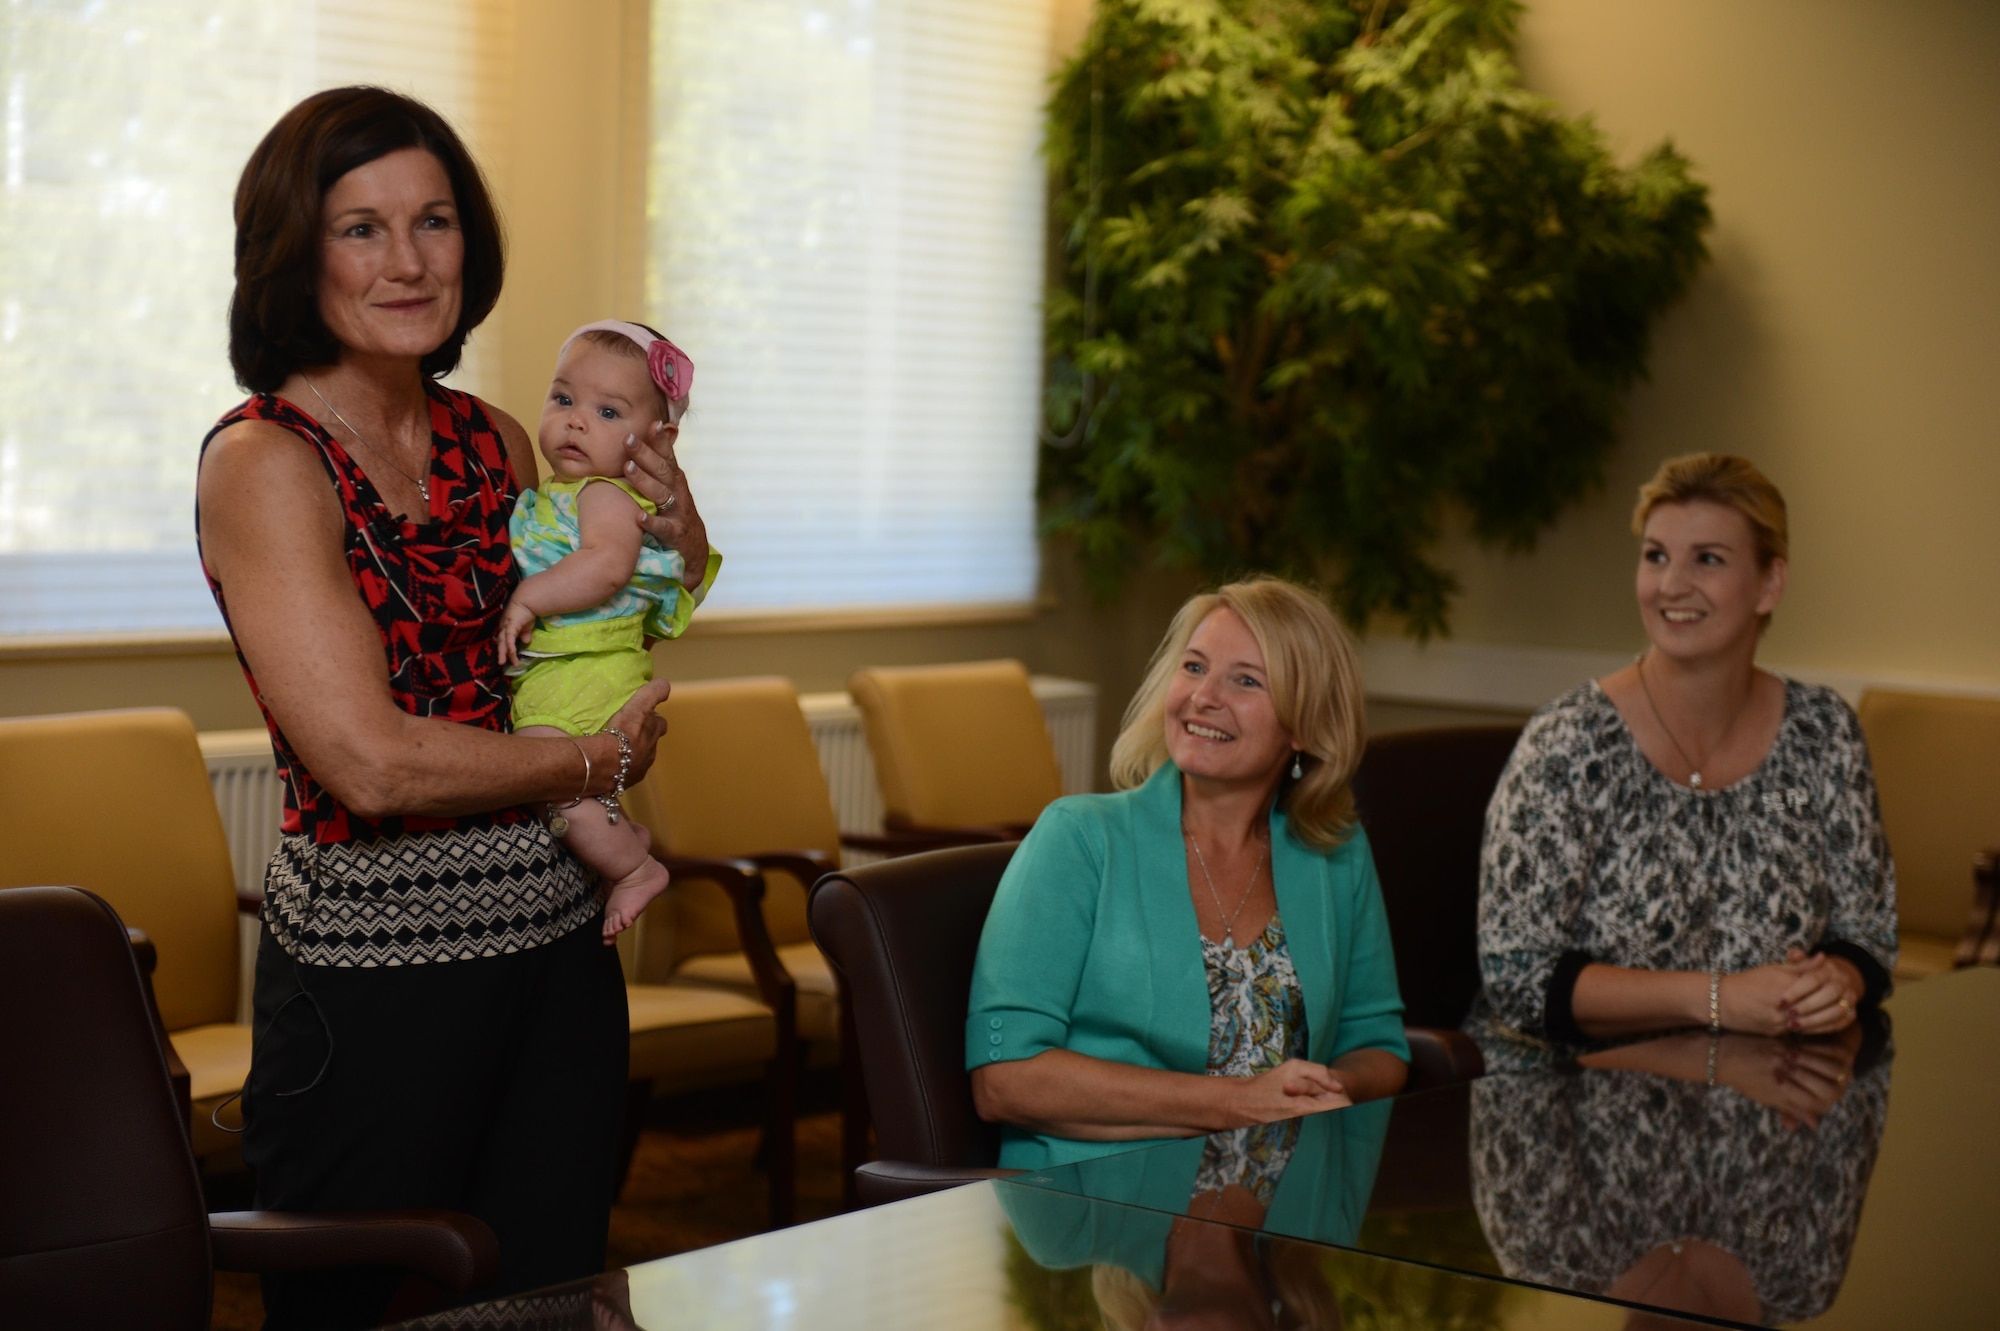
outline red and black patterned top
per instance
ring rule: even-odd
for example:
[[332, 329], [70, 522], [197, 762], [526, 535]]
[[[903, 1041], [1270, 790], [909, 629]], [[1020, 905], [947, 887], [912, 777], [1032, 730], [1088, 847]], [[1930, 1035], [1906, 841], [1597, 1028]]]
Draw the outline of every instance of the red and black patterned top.
[[[343, 447], [313, 418], [283, 398], [258, 394], [224, 415], [203, 441], [203, 451], [219, 430], [242, 420], [263, 420], [281, 426], [314, 446], [331, 481], [345, 519], [344, 555], [358, 592], [379, 626], [395, 704], [412, 715], [446, 719], [503, 733], [510, 729], [511, 695], [496, 652], [498, 621], [518, 581], [509, 543], [508, 519], [519, 491], [502, 438], [481, 404], [470, 395], [428, 383], [433, 436], [428, 517], [421, 523], [397, 517]], [[325, 845], [403, 833], [480, 826], [534, 818], [527, 805], [453, 818], [410, 815], [368, 821], [354, 814], [315, 781], [272, 717], [239, 646], [238, 659], [265, 718], [286, 790], [282, 829]], [[226, 625], [229, 619], [224, 589], [204, 563], [204, 571]]]

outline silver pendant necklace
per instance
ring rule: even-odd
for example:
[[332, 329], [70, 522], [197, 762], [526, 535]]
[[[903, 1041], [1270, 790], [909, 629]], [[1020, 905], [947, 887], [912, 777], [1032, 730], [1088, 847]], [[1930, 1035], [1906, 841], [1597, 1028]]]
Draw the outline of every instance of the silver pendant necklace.
[[343, 426], [348, 429], [358, 443], [417, 486], [426, 509], [430, 501], [427, 479], [410, 473], [387, 454], [368, 442], [359, 432], [320, 391], [310, 377], [301, 373], [314, 395]]
[[[1690, 771], [1688, 784], [1692, 790], [1702, 790], [1704, 786], [1703, 777], [1696, 763], [1681, 744], [1665, 721], [1652, 693], [1646, 677], [1645, 664], [1650, 652], [1641, 655], [1635, 666], [1643, 692], [1654, 718]], [[1731, 717], [1713, 751], [1722, 750], [1741, 715], [1748, 705], [1747, 697]]]
[[1226, 912], [1198, 842], [1184, 826], [1184, 835], [1194, 851], [1197, 862], [1217, 907], [1218, 914], [1224, 916], [1225, 934], [1222, 944], [1224, 948], [1233, 951], [1237, 950], [1233, 935], [1233, 923], [1247, 904], [1248, 896], [1252, 893], [1269, 849], [1268, 841], [1260, 848], [1259, 857], [1235, 910]]

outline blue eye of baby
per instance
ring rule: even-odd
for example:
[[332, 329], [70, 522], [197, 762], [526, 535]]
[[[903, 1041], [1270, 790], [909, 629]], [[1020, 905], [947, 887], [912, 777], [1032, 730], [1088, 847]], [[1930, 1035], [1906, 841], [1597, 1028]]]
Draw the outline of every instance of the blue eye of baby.
[[601, 418], [607, 420], [613, 420], [617, 418], [617, 413], [615, 409], [607, 407], [602, 407], [599, 412]]

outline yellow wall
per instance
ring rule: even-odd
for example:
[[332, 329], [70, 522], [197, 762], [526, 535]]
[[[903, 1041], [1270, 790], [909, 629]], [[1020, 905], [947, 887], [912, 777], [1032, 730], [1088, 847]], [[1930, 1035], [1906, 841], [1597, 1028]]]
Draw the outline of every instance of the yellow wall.
[[[1640, 643], [1630, 598], [1629, 494], [1661, 457], [1702, 447], [1746, 452], [1768, 468], [1793, 501], [1794, 586], [1766, 653], [1784, 665], [2000, 685], [2000, 452], [1987, 439], [2000, 414], [2000, 378], [1985, 365], [2000, 346], [2000, 175], [1989, 168], [2000, 129], [2000, 7], [1978, 0], [1907, 0], [1893, 15], [1864, 0], [1620, 0], [1535, 0], [1524, 21], [1520, 54], [1530, 82], [1569, 110], [1593, 113], [1627, 156], [1670, 134], [1714, 187], [1714, 261], [1659, 331], [1652, 382], [1637, 394], [1606, 491], [1567, 517], [1534, 557], [1508, 558], [1457, 543], [1449, 553], [1467, 588], [1454, 621], [1459, 641], [1620, 650]], [[555, 345], [572, 326], [610, 310], [637, 310], [642, 279], [646, 0], [523, 0], [517, 10], [515, 140], [498, 178], [512, 239], [510, 277], [499, 319], [500, 405], [533, 420]], [[1116, 607], [1092, 607], [1056, 552], [1035, 614], [1008, 622], [746, 634], [705, 625], [659, 653], [662, 672], [681, 679], [768, 672], [790, 675], [805, 690], [837, 688], [856, 666], [1012, 655], [1041, 671], [1097, 681], [1107, 734], [1188, 578], [1142, 577]], [[205, 730], [257, 724], [254, 709], [226, 646], [141, 654], [0, 652], [0, 715], [157, 703], [183, 706]], [[1375, 712], [1385, 725], [1475, 716], [1404, 703]], [[1056, 53], [1079, 36], [1088, 0], [1058, 0]]]
[[1663, 457], [1695, 450], [1737, 451], [1758, 461], [1786, 493], [1792, 512], [1793, 585], [1765, 647], [1765, 658], [1794, 668], [2000, 686], [2000, 375], [1992, 367], [2000, 346], [2000, 76], [2000, 7], [1987, 0], [1911, 0], [1889, 7], [1866, 0], [1530, 0], [1518, 50], [1527, 81], [1571, 112], [1590, 112], [1627, 158], [1670, 136], [1713, 188], [1712, 263], [1658, 331], [1651, 383], [1638, 392], [1604, 493], [1567, 517], [1532, 558], [1505, 558], [1457, 544], [1451, 557], [1466, 586], [1453, 626], [1460, 640], [1604, 649], [1634, 649], [1642, 642], [1630, 592], [1636, 547], [1626, 528], [1632, 493]]

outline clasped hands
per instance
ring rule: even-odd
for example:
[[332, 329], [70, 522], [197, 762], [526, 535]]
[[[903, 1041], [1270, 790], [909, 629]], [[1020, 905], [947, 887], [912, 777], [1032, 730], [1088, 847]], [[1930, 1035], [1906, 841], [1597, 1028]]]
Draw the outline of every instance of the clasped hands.
[[1805, 1042], [1745, 1036], [1723, 1036], [1715, 1052], [1715, 1081], [1778, 1113], [1788, 1131], [1802, 1126], [1809, 1130], [1817, 1129], [1819, 1120], [1843, 1099], [1850, 1085], [1858, 1040], [1840, 1038]]
[[1347, 1107], [1353, 1103], [1340, 1076], [1328, 1066], [1302, 1059], [1288, 1059], [1276, 1067], [1250, 1077], [1235, 1078], [1237, 1085], [1236, 1109], [1242, 1117], [1242, 1126], [1282, 1120], [1327, 1110]]
[[1720, 994], [1721, 1023], [1726, 1030], [1770, 1036], [1835, 1034], [1852, 1026], [1865, 989], [1859, 972], [1849, 961], [1822, 953], [1808, 954], [1796, 947], [1789, 950], [1785, 961], [1722, 976]]

